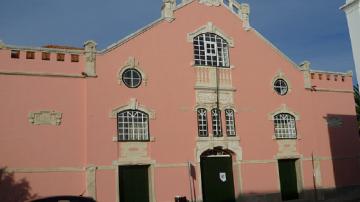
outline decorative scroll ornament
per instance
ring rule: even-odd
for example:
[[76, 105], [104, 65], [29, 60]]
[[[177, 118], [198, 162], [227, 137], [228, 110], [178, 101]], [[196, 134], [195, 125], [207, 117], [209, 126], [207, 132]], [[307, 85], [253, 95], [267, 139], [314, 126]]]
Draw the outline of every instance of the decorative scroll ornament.
[[54, 111], [39, 111], [37, 112], [30, 112], [29, 115], [29, 122], [34, 125], [55, 125], [57, 126], [61, 124], [62, 118], [62, 113]]
[[198, 2], [206, 5], [209, 6], [220, 6], [221, 5], [221, 1], [219, 0], [201, 0]]

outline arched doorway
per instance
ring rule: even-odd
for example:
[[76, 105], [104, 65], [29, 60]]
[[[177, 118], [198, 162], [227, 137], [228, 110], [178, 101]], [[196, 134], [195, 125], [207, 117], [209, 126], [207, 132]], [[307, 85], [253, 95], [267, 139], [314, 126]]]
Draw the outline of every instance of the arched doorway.
[[215, 149], [204, 151], [200, 157], [201, 176], [202, 188], [203, 202], [235, 202], [234, 181], [233, 177], [232, 160], [232, 156], [230, 151], [224, 150], [220, 148], [213, 148]]

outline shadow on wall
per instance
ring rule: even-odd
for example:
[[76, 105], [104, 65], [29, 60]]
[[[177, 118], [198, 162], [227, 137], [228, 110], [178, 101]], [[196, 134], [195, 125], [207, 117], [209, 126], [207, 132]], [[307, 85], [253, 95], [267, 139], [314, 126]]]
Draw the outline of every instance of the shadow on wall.
[[30, 192], [31, 188], [28, 181], [24, 178], [15, 182], [14, 173], [12, 173], [6, 172], [6, 168], [0, 168], [0, 201], [3, 202], [23, 202], [30, 199], [33, 199], [38, 196], [35, 194], [31, 194]]
[[[321, 199], [317, 199], [315, 195], [315, 191], [313, 189], [303, 190], [299, 195], [298, 200], [290, 200], [288, 201], [310, 202], [314, 201], [333, 202], [347, 201], [348, 202], [358, 202], [360, 199], [360, 186], [352, 186], [348, 187], [344, 187], [339, 189], [321, 189], [317, 190], [318, 194], [320, 191], [324, 197]], [[236, 201], [239, 202], [277, 202], [286, 201], [281, 199], [281, 193], [277, 192], [278, 193], [253, 193], [243, 194], [237, 197]]]
[[350, 115], [328, 114], [325, 118], [328, 124], [328, 129], [332, 160], [333, 172], [334, 172], [335, 186], [340, 188], [341, 187], [355, 185], [360, 185], [360, 137], [358, 133], [357, 118], [356, 116]]

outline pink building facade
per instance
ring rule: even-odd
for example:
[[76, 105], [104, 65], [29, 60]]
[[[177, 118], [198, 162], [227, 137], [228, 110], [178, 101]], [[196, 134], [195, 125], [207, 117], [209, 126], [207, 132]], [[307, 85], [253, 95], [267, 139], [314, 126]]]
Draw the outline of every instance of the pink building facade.
[[145, 201], [160, 202], [174, 201], [174, 196], [184, 196], [191, 201], [277, 201], [295, 199], [325, 199], [329, 193], [348, 188], [354, 189], [360, 185], [360, 145], [352, 86], [352, 74], [312, 70], [308, 61], [297, 65], [268, 41], [249, 24], [250, 7], [233, 1], [207, 0], [184, 1], [178, 5], [172, 0], [166, 0], [163, 5], [161, 18], [103, 50], [97, 50], [95, 41], [87, 41], [81, 49], [58, 46], [50, 46], [38, 48], [16, 46], [0, 43], [0, 87], [1, 105], [0, 166], [13, 173], [17, 180], [24, 179], [29, 182], [31, 193], [41, 196], [60, 195], [82, 195], [90, 196], [101, 202]]

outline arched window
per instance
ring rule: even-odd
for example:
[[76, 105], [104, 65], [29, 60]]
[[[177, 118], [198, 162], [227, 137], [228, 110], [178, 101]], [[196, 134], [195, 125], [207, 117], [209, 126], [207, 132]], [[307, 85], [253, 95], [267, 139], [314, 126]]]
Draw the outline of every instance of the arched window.
[[149, 131], [148, 126], [149, 128], [148, 119], [148, 114], [138, 110], [125, 110], [127, 111], [122, 111], [118, 113], [117, 114], [117, 125], [118, 137], [118, 141], [148, 141], [149, 139]]
[[211, 110], [212, 120], [212, 129], [214, 137], [221, 137], [222, 135], [221, 118], [221, 112], [220, 110], [215, 108]]
[[235, 136], [236, 134], [235, 129], [235, 125], [234, 110], [230, 109], [226, 109], [225, 112], [226, 126], [226, 130], [227, 136]]
[[221, 37], [213, 33], [203, 33], [196, 36], [193, 41], [194, 51], [194, 55], [195, 65], [211, 66], [218, 67], [229, 67], [229, 61], [228, 44], [226, 40], [225, 40]]
[[279, 113], [274, 116], [274, 123], [275, 137], [278, 139], [293, 139], [297, 138], [296, 129], [295, 117], [293, 115], [286, 113]]
[[207, 110], [203, 108], [199, 108], [197, 111], [198, 125], [198, 135], [201, 137], [207, 137], [208, 135], [208, 131], [207, 114]]

